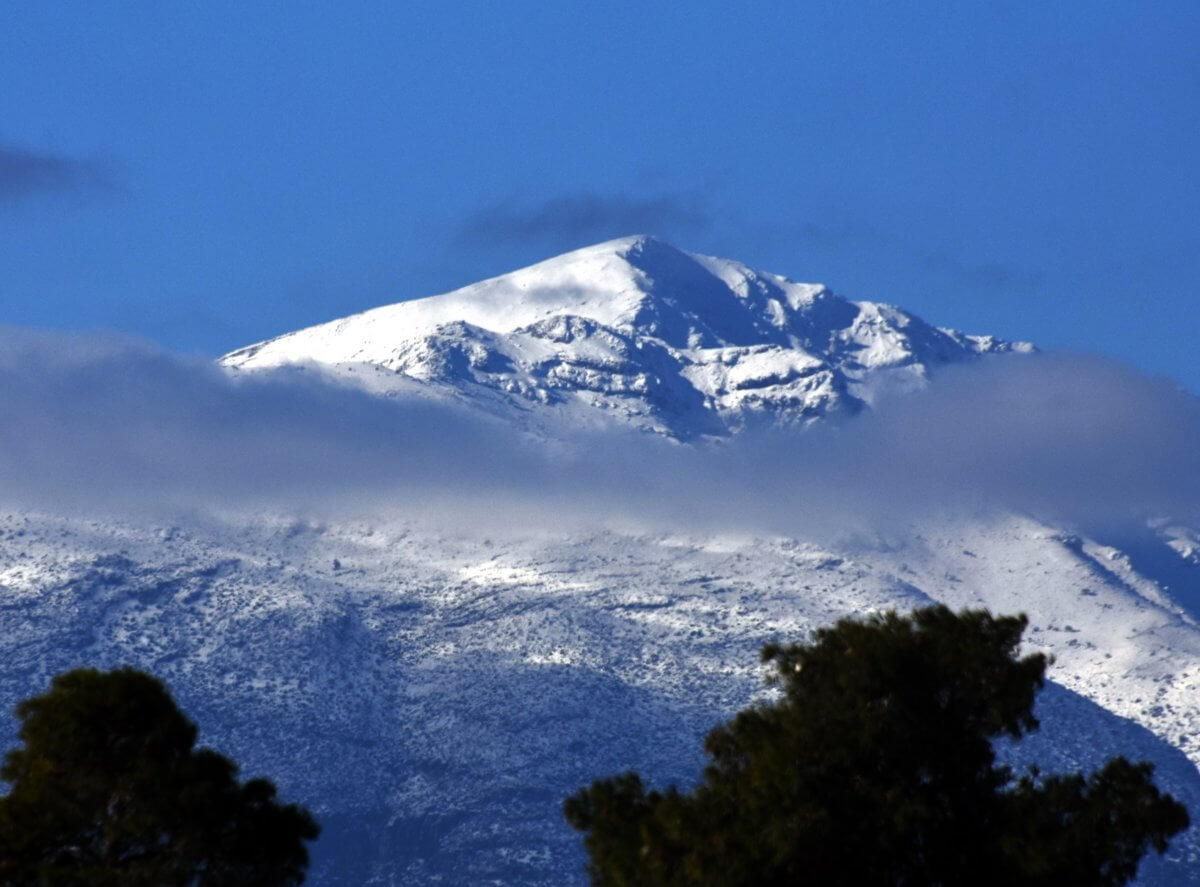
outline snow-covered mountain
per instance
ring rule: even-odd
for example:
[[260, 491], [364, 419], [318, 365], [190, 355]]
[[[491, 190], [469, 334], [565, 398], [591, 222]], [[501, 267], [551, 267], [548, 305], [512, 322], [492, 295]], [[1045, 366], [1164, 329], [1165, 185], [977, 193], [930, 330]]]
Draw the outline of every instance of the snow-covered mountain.
[[1032, 347], [931, 326], [899, 308], [874, 302], [846, 300], [822, 285], [799, 283], [728, 260], [686, 253], [652, 237], [638, 236], [589, 247], [443, 295], [389, 305], [239, 349], [223, 358], [226, 366], [259, 370], [287, 364], [314, 364], [379, 393], [413, 392], [462, 398], [507, 417], [537, 414], [543, 405], [568, 413], [576, 424], [615, 420], [684, 440], [736, 430], [756, 421], [798, 425], [833, 412], [855, 412], [885, 389], [919, 386], [936, 365]]
[[[1029, 645], [1056, 657], [1038, 710], [1044, 729], [1013, 753], [1051, 769], [1085, 769], [1116, 753], [1156, 762], [1159, 782], [1200, 816], [1200, 528], [1165, 522], [1088, 530], [997, 509], [968, 520], [933, 511], [911, 514], [883, 529], [830, 534], [822, 541], [735, 527], [711, 531], [551, 519], [525, 526], [484, 497], [469, 522], [430, 518], [416, 501], [357, 515], [342, 502], [335, 518], [277, 511], [94, 516], [11, 509], [0, 517], [0, 711], [43, 687], [62, 668], [133, 663], [162, 676], [201, 728], [201, 739], [278, 783], [282, 797], [309, 805], [324, 826], [311, 881], [317, 884], [583, 884], [583, 849], [560, 815], [564, 797], [598, 777], [634, 768], [658, 785], [699, 775], [703, 733], [763, 692], [757, 650], [768, 640], [798, 639], [841, 616], [940, 602], [1030, 615]], [[241, 349], [222, 359], [234, 377], [298, 366], [394, 400], [416, 397], [463, 404], [519, 425], [523, 447], [565, 428], [629, 426], [699, 447], [760, 422], [805, 430], [826, 415], [862, 412], [884, 395], [921, 387], [938, 366], [1030, 347], [933, 327], [908, 313], [638, 237], [593, 246], [449, 294], [387, 306]], [[1168, 858], [1147, 860], [1141, 883], [1161, 887], [1198, 883], [1200, 824], [1174, 840]], [[14, 742], [15, 721], [0, 726], [3, 747]]]

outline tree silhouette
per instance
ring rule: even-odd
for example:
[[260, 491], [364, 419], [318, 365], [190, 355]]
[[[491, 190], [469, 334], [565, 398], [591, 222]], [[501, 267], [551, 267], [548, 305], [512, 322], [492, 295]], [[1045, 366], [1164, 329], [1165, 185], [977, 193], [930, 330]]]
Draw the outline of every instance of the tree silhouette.
[[762, 658], [774, 666], [770, 682], [781, 691], [776, 701], [749, 707], [710, 733], [704, 747], [711, 760], [694, 791], [648, 791], [635, 772], [599, 781], [569, 798], [563, 808], [569, 823], [584, 833], [594, 885], [982, 885], [1120, 885], [1130, 880], [1149, 847], [1163, 853], [1170, 837], [1188, 825], [1187, 810], [1153, 785], [1150, 766], [1115, 758], [1094, 775], [1044, 776], [1034, 769], [1020, 778], [996, 762], [993, 741], [1001, 735], [1016, 739], [1039, 726], [1032, 709], [1049, 660], [1042, 654], [1016, 656], [1026, 617], [995, 617], [984, 611], [953, 612], [939, 605], [904, 616], [891, 613], [818, 630], [810, 643], [765, 647]]
[[262, 778], [239, 783], [236, 764], [210, 749], [194, 749], [197, 727], [182, 714], [160, 680], [129, 667], [107, 672], [81, 668], [55, 676], [50, 690], [17, 705], [22, 746], [8, 752], [0, 776], [12, 786], [0, 802], [0, 885], [67, 885], [146, 887], [270, 887], [302, 884], [309, 861], [305, 841], [315, 840], [319, 827], [304, 808], [277, 803], [273, 784]]

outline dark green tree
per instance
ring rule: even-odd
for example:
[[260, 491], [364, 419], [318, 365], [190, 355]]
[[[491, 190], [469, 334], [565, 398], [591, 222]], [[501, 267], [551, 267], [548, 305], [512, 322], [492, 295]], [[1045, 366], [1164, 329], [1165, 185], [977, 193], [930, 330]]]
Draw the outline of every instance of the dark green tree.
[[1033, 770], [1019, 778], [996, 761], [993, 743], [999, 736], [1017, 739], [1039, 726], [1032, 709], [1049, 660], [1041, 653], [1017, 657], [1026, 617], [995, 617], [984, 611], [953, 612], [939, 605], [905, 616], [889, 613], [861, 621], [847, 619], [815, 632], [811, 643], [765, 647], [762, 658], [774, 666], [769, 681], [781, 691], [775, 701], [750, 707], [708, 734], [705, 749], [711, 760], [694, 791], [649, 791], [634, 772], [599, 781], [568, 799], [563, 810], [570, 824], [584, 833], [591, 878], [595, 885], [841, 885], [1039, 885], [1105, 887], [1129, 882], [1148, 849], [1164, 852], [1169, 838], [1189, 824], [1186, 809], [1153, 785], [1150, 766], [1115, 758], [1095, 774], [1044, 776]]
[[302, 884], [308, 864], [306, 842], [316, 839], [319, 827], [304, 808], [278, 803], [274, 785], [263, 778], [239, 783], [235, 764], [212, 750], [195, 748], [197, 728], [177, 707], [164, 685], [157, 678], [128, 667], [108, 672], [80, 668], [56, 676], [49, 691], [17, 705], [22, 746], [8, 752], [0, 776], [11, 787], [0, 800], [0, 886], [9, 887], [75, 885], [93, 887], [279, 887]]

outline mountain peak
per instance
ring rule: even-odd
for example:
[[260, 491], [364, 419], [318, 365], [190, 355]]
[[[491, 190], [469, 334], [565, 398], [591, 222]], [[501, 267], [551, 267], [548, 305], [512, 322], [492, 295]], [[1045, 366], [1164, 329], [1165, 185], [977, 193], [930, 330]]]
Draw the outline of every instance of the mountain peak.
[[660, 249], [683, 253], [684, 252], [656, 235], [642, 233], [624, 236], [578, 248], [547, 260], [552, 261], [582, 254], [593, 253], [610, 253], [624, 256], [631, 252], [639, 252], [643, 250], [655, 250]]
[[783, 423], [806, 422], [833, 410], [860, 410], [881, 386], [920, 386], [933, 366], [1014, 349], [1009, 343], [936, 328], [894, 306], [845, 300], [820, 284], [800, 283], [729, 260], [689, 253], [650, 235], [633, 235], [589, 246], [441, 295], [388, 305], [240, 349], [222, 359], [227, 366], [251, 370], [305, 362], [387, 394], [418, 384], [424, 394], [463, 397], [503, 415], [528, 415], [530, 405], [564, 408], [590, 422], [602, 415], [678, 438], [736, 430], [756, 416]]

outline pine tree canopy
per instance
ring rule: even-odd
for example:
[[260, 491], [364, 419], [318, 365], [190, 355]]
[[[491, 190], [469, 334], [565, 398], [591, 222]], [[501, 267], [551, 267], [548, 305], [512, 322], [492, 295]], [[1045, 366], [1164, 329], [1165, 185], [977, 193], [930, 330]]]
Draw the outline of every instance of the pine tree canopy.
[[710, 732], [704, 748], [711, 760], [694, 790], [649, 791], [635, 772], [601, 780], [569, 797], [563, 809], [570, 824], [584, 833], [592, 884], [610, 887], [670, 885], [900, 885], [904, 887], [1122, 885], [1133, 878], [1146, 851], [1164, 852], [1170, 837], [1188, 826], [1186, 808], [1154, 786], [1151, 766], [1114, 758], [1093, 774], [1044, 775], [1034, 769], [1019, 777], [996, 760], [993, 742], [1003, 736], [1016, 740], [1039, 726], [1032, 709], [1049, 660], [1042, 654], [1017, 655], [1026, 619], [934, 606], [904, 616], [891, 612], [861, 621], [846, 619], [816, 632], [809, 643], [764, 648], [777, 698], [748, 708]]
[[198, 730], [178, 708], [163, 684], [152, 676], [127, 667], [108, 672], [80, 668], [54, 677], [50, 691], [18, 704], [21, 746], [7, 753], [0, 777], [11, 785], [8, 794], [0, 798], [0, 886], [79, 887], [281, 887], [303, 883], [309, 860], [305, 842], [315, 840], [319, 827], [304, 808], [277, 803], [273, 784], [262, 778], [239, 783], [236, 764], [212, 750], [194, 748]]

